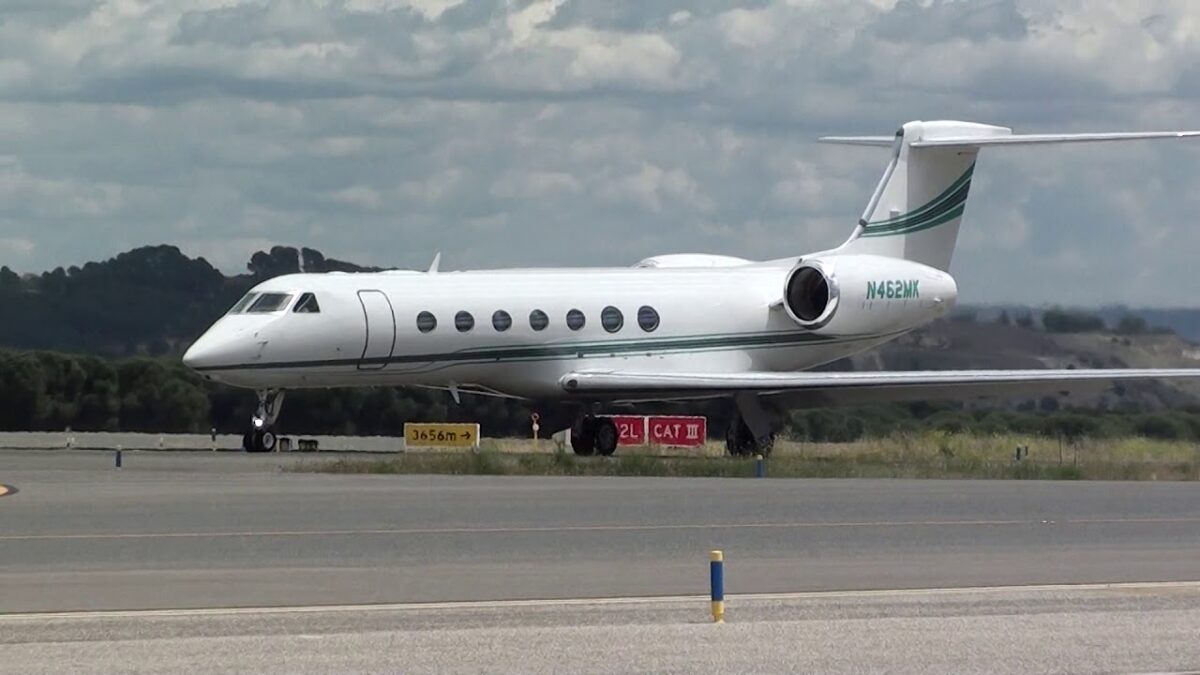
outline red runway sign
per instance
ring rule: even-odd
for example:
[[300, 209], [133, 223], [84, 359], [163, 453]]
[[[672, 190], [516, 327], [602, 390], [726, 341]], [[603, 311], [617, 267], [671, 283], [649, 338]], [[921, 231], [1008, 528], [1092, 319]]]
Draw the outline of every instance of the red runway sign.
[[618, 430], [619, 437], [618, 446], [642, 445], [646, 444], [646, 420], [645, 416], [627, 415], [616, 415], [611, 417]]
[[649, 439], [652, 444], [672, 446], [685, 446], [690, 447], [704, 445], [707, 435], [706, 418], [702, 416], [649, 416], [648, 421]]

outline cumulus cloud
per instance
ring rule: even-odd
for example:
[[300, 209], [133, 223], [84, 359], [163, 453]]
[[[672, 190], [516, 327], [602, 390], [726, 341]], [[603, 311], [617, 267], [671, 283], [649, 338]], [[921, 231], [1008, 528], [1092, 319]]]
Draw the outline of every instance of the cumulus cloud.
[[[23, 271], [84, 262], [144, 243], [173, 242], [234, 272], [254, 250], [272, 243], [306, 245], [367, 264], [424, 267], [436, 249], [455, 267], [533, 264], [627, 264], [649, 255], [684, 249], [765, 258], [837, 245], [852, 228], [886, 161], [879, 151], [816, 146], [812, 139], [826, 133], [888, 133], [906, 119], [963, 118], [1040, 131], [1200, 127], [1200, 20], [1190, 0], [1066, 0], [1051, 4], [1030, 0], [807, 0], [588, 2], [581, 0], [172, 0], [17, 0], [0, 14], [0, 262]], [[1200, 171], [1200, 148], [1166, 142], [1156, 145], [987, 152], [981, 160], [955, 269], [968, 301], [1192, 303], [1190, 290], [1174, 281], [1200, 243], [1189, 223], [1200, 199], [1190, 182]], [[1113, 269], [1128, 270], [1128, 282], [1117, 283]]]

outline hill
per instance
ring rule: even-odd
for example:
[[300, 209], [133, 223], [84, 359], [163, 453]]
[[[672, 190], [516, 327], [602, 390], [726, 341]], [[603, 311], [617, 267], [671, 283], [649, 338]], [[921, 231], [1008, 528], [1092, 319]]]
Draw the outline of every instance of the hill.
[[314, 249], [281, 247], [255, 253], [247, 264], [247, 274], [226, 277], [203, 258], [189, 258], [174, 246], [161, 245], [137, 248], [108, 260], [21, 277], [5, 266], [0, 269], [0, 316], [22, 318], [0, 322], [0, 347], [64, 351], [105, 356], [160, 355], [179, 353], [253, 285], [274, 276], [301, 271], [363, 271], [372, 269], [325, 257]]
[[[852, 358], [850, 367], [857, 370], [1037, 369], [1048, 368], [1200, 367], [1200, 348], [1174, 334], [1161, 332], [1126, 335], [1105, 331], [1056, 333], [1010, 324], [944, 320], [913, 332], [878, 348]], [[1078, 398], [1055, 397], [1053, 401], [1010, 401], [1013, 406], [1051, 410], [1064, 406], [1096, 407], [1111, 410], [1132, 406], [1147, 409], [1200, 405], [1200, 383], [1184, 382], [1168, 385], [1150, 382], [1129, 384], [1107, 395]]]

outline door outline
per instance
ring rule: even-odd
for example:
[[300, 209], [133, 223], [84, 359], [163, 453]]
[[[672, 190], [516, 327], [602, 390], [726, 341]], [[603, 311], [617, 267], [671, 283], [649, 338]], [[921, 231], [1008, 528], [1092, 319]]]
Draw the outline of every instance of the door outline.
[[[381, 370], [387, 366], [389, 360], [393, 356], [397, 337], [397, 327], [394, 309], [386, 293], [377, 289], [364, 289], [356, 292], [363, 312], [365, 333], [363, 352], [357, 365], [358, 370]], [[371, 344], [371, 334], [372, 324], [367, 307], [367, 303], [364, 298], [364, 294], [377, 294], [383, 298], [387, 305], [391, 320], [392, 338], [389, 350], [381, 364], [365, 363]], [[372, 359], [382, 358], [373, 355]]]

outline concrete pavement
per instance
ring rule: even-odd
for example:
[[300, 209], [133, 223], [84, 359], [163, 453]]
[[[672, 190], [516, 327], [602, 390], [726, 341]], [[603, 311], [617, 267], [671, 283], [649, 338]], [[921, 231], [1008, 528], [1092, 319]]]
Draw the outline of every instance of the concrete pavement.
[[1200, 625], [1200, 587], [1196, 583], [1107, 587], [1023, 588], [798, 594], [769, 597], [731, 597], [727, 624], [709, 624], [705, 598], [634, 599], [328, 607], [0, 616], [0, 673], [169, 672], [512, 672], [535, 673], [614, 672], [909, 672], [918, 673], [1139, 672], [1185, 671], [1200, 666], [1195, 626]]
[[128, 453], [121, 471], [96, 453], [39, 451], [31, 453], [0, 452], [0, 481], [20, 489], [0, 502], [0, 612], [248, 606], [695, 594], [705, 592], [707, 550], [726, 550], [729, 593], [1200, 579], [1200, 493], [1193, 484], [1011, 482], [438, 477], [299, 474], [280, 471], [281, 466], [311, 458], [205, 453]]

